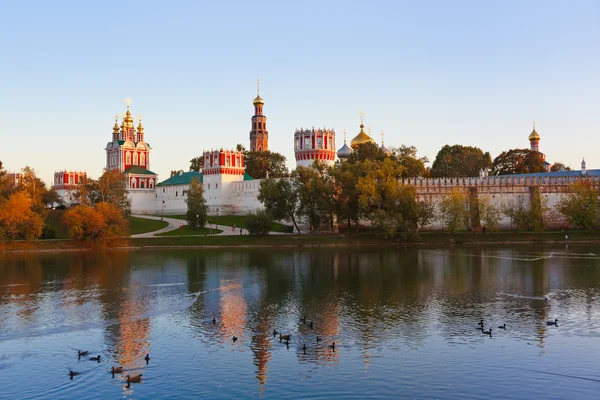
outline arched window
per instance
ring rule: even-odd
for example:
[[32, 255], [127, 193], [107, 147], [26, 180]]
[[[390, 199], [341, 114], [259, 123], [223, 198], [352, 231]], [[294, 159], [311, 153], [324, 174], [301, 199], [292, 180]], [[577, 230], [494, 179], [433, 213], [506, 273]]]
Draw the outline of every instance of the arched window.
[[149, 184], [149, 188], [152, 188], [150, 189], [154, 188], [154, 180], [152, 179], [150, 179]]
[[131, 188], [136, 188], [136, 178], [132, 178], [131, 183]]
[[131, 154], [132, 153], [128, 152], [126, 154], [126, 164], [129, 165], [131, 164]]
[[145, 166], [145, 153], [141, 152], [143, 153], [140, 153], [140, 163], [138, 163], [142, 166]]
[[144, 189], [145, 187], [145, 181], [141, 180], [143, 181], [140, 181], [140, 188]]
[[138, 165], [138, 154], [136, 151], [133, 156], [133, 165]]

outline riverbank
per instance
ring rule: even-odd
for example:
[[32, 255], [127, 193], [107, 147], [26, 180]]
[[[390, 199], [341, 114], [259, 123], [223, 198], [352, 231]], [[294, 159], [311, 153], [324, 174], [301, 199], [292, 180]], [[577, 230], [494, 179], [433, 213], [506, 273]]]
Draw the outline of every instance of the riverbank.
[[[296, 235], [248, 236], [176, 236], [125, 238], [121, 240], [115, 240], [108, 248], [119, 249], [190, 248], [247, 248], [262, 247], [266, 248], [309, 247], [338, 247], [377, 246], [382, 247], [415, 246], [482, 245], [503, 244], [561, 244], [566, 243], [564, 233], [559, 232], [504, 232], [482, 233], [460, 232], [452, 234], [448, 232], [422, 232], [417, 240], [410, 240], [399, 238], [388, 240], [379, 235], [372, 233], [326, 235]], [[85, 250], [97, 248], [89, 243], [71, 240], [37, 240], [39, 241], [0, 242], [0, 252], [13, 251], [70, 251]], [[600, 243], [600, 231], [568, 231], [569, 243]]]

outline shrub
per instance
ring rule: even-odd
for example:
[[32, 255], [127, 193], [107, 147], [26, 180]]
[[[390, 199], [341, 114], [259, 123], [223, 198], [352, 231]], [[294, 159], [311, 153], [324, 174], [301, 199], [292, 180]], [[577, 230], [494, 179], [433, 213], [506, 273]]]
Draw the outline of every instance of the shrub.
[[271, 229], [272, 221], [271, 217], [263, 210], [261, 210], [249, 215], [246, 222], [247, 229], [250, 235], [267, 235]]

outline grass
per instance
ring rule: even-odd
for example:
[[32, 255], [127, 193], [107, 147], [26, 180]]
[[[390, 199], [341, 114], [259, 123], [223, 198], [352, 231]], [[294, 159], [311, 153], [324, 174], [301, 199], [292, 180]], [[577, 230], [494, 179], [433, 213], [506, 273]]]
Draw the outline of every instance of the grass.
[[130, 234], [132, 235], [150, 232], [156, 231], [160, 229], [164, 228], [168, 226], [168, 222], [164, 221], [141, 218], [129, 216], [128, 219], [130, 226]]
[[[209, 216], [208, 218], [211, 222], [213, 224], [228, 226], [230, 227], [235, 224], [236, 229], [239, 230], [240, 227], [247, 230], [246, 220], [250, 217], [246, 215], [224, 215], [222, 216]], [[271, 226], [271, 231], [276, 232], [284, 232], [284, 225], [279, 223], [273, 223]], [[171, 218], [185, 220], [187, 216], [183, 215], [169, 215], [168, 218]]]
[[212, 229], [206, 228], [208, 227], [198, 229], [194, 229], [188, 225], [184, 225], [183, 227], [172, 231], [166, 232], [161, 233], [155, 236], [167, 236], [165, 237], [172, 236], [192, 236], [214, 234], [223, 232], [221, 230], [212, 228]]

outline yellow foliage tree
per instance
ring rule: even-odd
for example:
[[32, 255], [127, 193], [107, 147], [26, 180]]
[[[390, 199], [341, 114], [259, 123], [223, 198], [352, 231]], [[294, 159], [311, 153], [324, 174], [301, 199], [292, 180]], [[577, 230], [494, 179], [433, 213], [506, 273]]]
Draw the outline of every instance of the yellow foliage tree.
[[27, 193], [21, 191], [13, 194], [6, 200], [0, 203], [0, 235], [9, 240], [32, 240], [41, 237], [43, 226], [43, 218], [32, 210], [32, 202]]
[[105, 240], [127, 235], [128, 233], [128, 223], [121, 209], [116, 205], [111, 203], [101, 202], [94, 207], [83, 205], [74, 207], [68, 210], [64, 216], [64, 222], [68, 229], [69, 236], [74, 239], [93, 241], [98, 245], [104, 245]]

